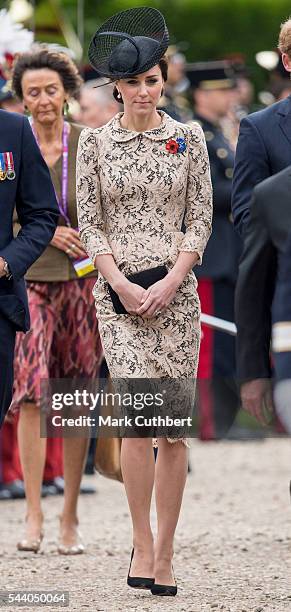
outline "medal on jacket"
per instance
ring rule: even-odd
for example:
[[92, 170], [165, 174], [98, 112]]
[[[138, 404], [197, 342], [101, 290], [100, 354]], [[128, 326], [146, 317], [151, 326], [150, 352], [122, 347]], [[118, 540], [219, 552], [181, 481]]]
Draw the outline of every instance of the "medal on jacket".
[[2, 153], [0, 153], [0, 181], [4, 181], [5, 180], [7, 176], [6, 167], [4, 156], [4, 154]]
[[7, 179], [10, 180], [14, 180], [16, 176], [14, 168], [14, 161], [12, 152], [5, 152], [4, 154], [5, 160], [5, 164], [7, 172]]

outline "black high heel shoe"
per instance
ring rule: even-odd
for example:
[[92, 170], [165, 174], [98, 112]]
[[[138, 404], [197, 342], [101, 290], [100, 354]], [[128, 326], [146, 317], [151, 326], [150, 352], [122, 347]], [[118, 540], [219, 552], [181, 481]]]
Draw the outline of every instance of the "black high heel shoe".
[[[177, 594], [177, 584], [173, 585], [163, 585], [154, 583], [152, 587], [151, 588], [151, 592], [153, 595], [164, 596], [176, 596]], [[173, 567], [172, 570], [173, 572]], [[175, 580], [175, 575], [174, 578]], [[175, 582], [176, 584], [176, 579]]]
[[151, 589], [154, 584], [154, 578], [140, 577], [133, 577], [129, 575], [134, 554], [134, 547], [132, 550], [130, 564], [128, 572], [127, 580], [127, 584], [131, 587], [139, 589]]

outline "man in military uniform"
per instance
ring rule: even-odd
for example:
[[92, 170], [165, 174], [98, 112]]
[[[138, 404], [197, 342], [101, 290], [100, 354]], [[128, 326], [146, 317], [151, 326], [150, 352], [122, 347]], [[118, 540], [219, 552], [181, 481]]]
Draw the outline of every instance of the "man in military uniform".
[[192, 115], [187, 98], [185, 95], [189, 86], [189, 82], [186, 76], [186, 64], [185, 57], [176, 46], [173, 45], [168, 48], [167, 54], [168, 62], [168, 77], [163, 89], [163, 94], [159, 102], [158, 107], [163, 110], [174, 119], [181, 122], [186, 122], [191, 119]]
[[[199, 282], [198, 289], [203, 312], [230, 321], [234, 321], [234, 294], [240, 248], [240, 239], [235, 235], [231, 217], [231, 190], [234, 160], [234, 153], [221, 128], [220, 122], [230, 109], [233, 99], [233, 90], [235, 86], [234, 74], [227, 62], [204, 62], [190, 65], [187, 74], [191, 84], [194, 107], [194, 119], [200, 123], [204, 131], [209, 156], [213, 186], [213, 199], [214, 211], [212, 235], [208, 243], [201, 266], [194, 268]], [[200, 426], [200, 434], [203, 439], [221, 438], [227, 433], [235, 418], [238, 407], [238, 398], [234, 379], [235, 371], [235, 342], [234, 338], [222, 332], [204, 328], [200, 356], [198, 375]]]
[[[30, 266], [41, 254], [54, 235], [59, 215], [58, 205], [48, 169], [42, 157], [27, 119], [21, 115], [0, 110], [0, 201], [1, 217], [0, 240], [0, 402], [0, 428], [3, 422], [12, 398], [14, 345], [17, 331], [28, 331], [30, 320], [24, 276]], [[13, 237], [12, 217], [15, 206], [21, 223], [21, 229], [16, 238]]]

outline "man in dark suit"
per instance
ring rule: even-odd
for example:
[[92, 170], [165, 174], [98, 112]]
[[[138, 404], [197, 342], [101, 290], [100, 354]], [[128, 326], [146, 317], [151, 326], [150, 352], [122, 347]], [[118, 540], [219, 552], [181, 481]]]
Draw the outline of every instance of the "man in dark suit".
[[[194, 120], [199, 122], [204, 132], [208, 151], [213, 189], [213, 221], [212, 232], [203, 259], [202, 266], [195, 266], [195, 273], [198, 279], [198, 290], [203, 312], [223, 319], [234, 321], [234, 291], [238, 268], [238, 260], [240, 249], [240, 239], [235, 234], [231, 217], [231, 192], [234, 158], [234, 153], [220, 126], [220, 121], [226, 116], [232, 105], [235, 85], [235, 76], [228, 62], [201, 62], [189, 65], [187, 75], [191, 83], [194, 105]], [[203, 328], [198, 374], [199, 415], [200, 419], [200, 435], [202, 439], [212, 439], [221, 438], [226, 435], [236, 416], [239, 403], [234, 381], [235, 371], [235, 342], [233, 337], [221, 332]]]
[[252, 114], [241, 120], [239, 138], [236, 151], [232, 197], [232, 210], [235, 228], [241, 235], [245, 233], [249, 219], [252, 193], [254, 187], [265, 179], [279, 172], [291, 164], [291, 96], [284, 100], [276, 103], [265, 109]]
[[[291, 96], [265, 109], [252, 114], [241, 120], [239, 138], [236, 153], [233, 183], [232, 208], [235, 227], [242, 236], [245, 232], [249, 218], [252, 192], [255, 185], [267, 178], [279, 172], [291, 164]], [[282, 62], [287, 72], [291, 73], [291, 19], [288, 19], [281, 27], [278, 45], [282, 55]]]
[[[0, 197], [1, 217], [0, 242], [0, 427], [10, 404], [12, 395], [13, 373], [13, 360], [16, 331], [28, 331], [30, 323], [26, 291], [23, 276], [31, 265], [40, 255], [52, 238], [56, 227], [59, 211], [50, 175], [31, 130], [28, 120], [21, 115], [0, 110]], [[12, 217], [15, 205], [22, 228], [16, 238], [13, 237]]]
[[264, 407], [272, 411], [271, 369], [270, 362], [270, 348], [272, 317], [272, 304], [274, 299], [274, 313], [278, 320], [279, 314], [278, 305], [283, 303], [279, 298], [280, 292], [280, 283], [276, 286], [277, 278], [280, 279], [280, 272], [291, 225], [291, 208], [290, 201], [291, 179], [291, 166], [277, 174], [265, 180], [254, 188], [250, 211], [248, 226], [245, 232], [244, 248], [239, 268], [239, 273], [236, 291], [236, 321], [238, 330], [237, 341], [237, 367], [239, 380], [250, 382], [242, 386], [242, 396], [243, 406], [260, 420], [264, 421]]
[[[291, 164], [291, 96], [263, 110], [250, 115], [241, 121], [239, 138], [236, 152], [232, 196], [232, 209], [234, 225], [238, 232], [244, 237], [249, 223], [253, 189], [256, 185], [287, 167]], [[241, 391], [242, 400], [245, 407], [252, 405], [261, 406], [265, 394], [268, 392], [268, 386], [264, 381], [266, 373], [264, 365], [259, 361], [252, 370], [256, 372], [256, 379], [250, 377], [250, 368], [256, 359], [254, 355], [250, 362], [242, 356], [252, 355], [250, 347], [243, 348], [240, 340], [238, 337], [239, 353], [242, 349], [244, 353], [239, 355], [239, 376], [242, 382]], [[281, 27], [279, 38], [279, 46], [282, 56], [282, 62], [286, 70], [291, 74], [291, 19], [288, 19]], [[248, 334], [245, 328], [244, 343], [249, 342], [253, 347], [253, 339], [251, 335], [252, 324]], [[270, 322], [265, 327], [264, 341], [266, 346], [270, 335]], [[256, 311], [257, 305], [255, 300], [252, 306], [254, 320], [257, 320]], [[248, 254], [245, 248], [242, 258], [242, 268], [244, 268], [244, 259]]]

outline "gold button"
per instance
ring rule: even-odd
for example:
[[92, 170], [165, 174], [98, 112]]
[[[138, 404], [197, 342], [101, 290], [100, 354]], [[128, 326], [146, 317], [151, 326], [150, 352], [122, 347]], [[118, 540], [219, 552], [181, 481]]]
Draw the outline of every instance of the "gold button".
[[224, 148], [218, 148], [216, 152], [218, 157], [221, 159], [223, 159], [227, 157], [228, 153], [226, 149]]
[[233, 168], [228, 168], [225, 170], [225, 174], [227, 178], [232, 179], [233, 177]]
[[209, 131], [205, 131], [204, 136], [205, 134], [205, 138], [207, 142], [211, 141], [214, 137], [214, 136], [213, 132]]

